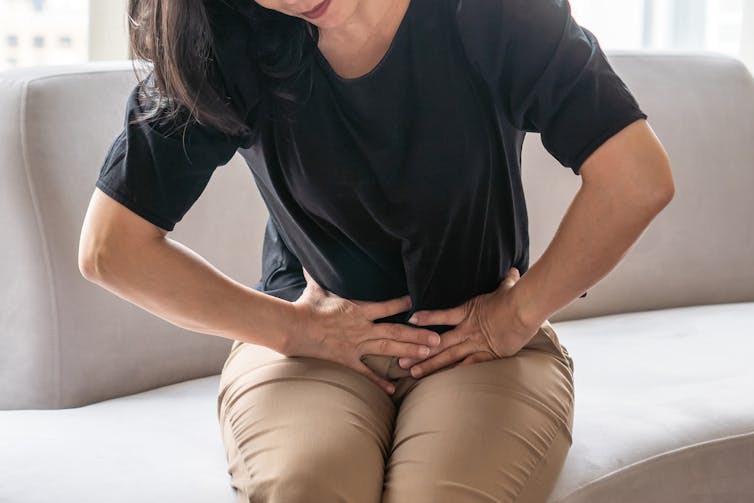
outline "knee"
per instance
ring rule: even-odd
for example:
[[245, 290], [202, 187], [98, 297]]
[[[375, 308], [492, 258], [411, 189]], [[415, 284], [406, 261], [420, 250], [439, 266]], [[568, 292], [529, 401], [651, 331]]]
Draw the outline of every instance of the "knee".
[[336, 491], [324, 478], [315, 476], [314, 472], [309, 472], [305, 470], [291, 470], [286, 473], [278, 476], [269, 489], [269, 499], [265, 500], [271, 503], [300, 503], [316, 501], [337, 501]]
[[[315, 471], [308, 471], [304, 468], [300, 469], [287, 470], [283, 473], [264, 480], [257, 478], [252, 481], [244, 488], [246, 494], [244, 500], [250, 503], [300, 503], [345, 501], [343, 491], [338, 485], [336, 481], [323, 476]], [[369, 498], [367, 494], [347, 495], [347, 501], [351, 502], [378, 503], [379, 499]]]
[[[454, 452], [454, 456], [443, 456], [436, 453], [431, 457], [424, 457], [424, 462], [407, 464], [397, 459], [389, 465], [382, 503], [400, 503], [407, 501], [414, 503], [429, 503], [463, 501], [496, 501], [508, 503], [544, 503], [552, 492], [572, 443], [570, 431], [561, 422], [555, 422], [547, 427], [554, 431], [530, 429], [529, 439], [524, 434], [516, 433], [514, 442], [489, 438], [489, 451], [485, 451], [483, 446], [468, 443], [465, 447], [472, 447], [465, 451], [448, 447], [447, 452]], [[412, 453], [411, 458], [422, 457]]]

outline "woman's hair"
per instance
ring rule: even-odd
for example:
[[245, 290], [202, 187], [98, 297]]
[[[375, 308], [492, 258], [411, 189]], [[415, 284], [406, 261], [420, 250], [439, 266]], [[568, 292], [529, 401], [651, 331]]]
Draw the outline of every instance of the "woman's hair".
[[[233, 93], [228, 85], [231, 71], [235, 76], [255, 76], [259, 82], [237, 83], [259, 91], [258, 99], [263, 106], [254, 108], [254, 114], [267, 110], [267, 116], [274, 119], [272, 109], [282, 118], [299, 100], [298, 85], [307, 75], [311, 86], [310, 66], [312, 53], [318, 39], [318, 29], [305, 20], [262, 7], [253, 0], [128, 0], [129, 38], [132, 58], [146, 62], [151, 69], [145, 78], [138, 78], [141, 85], [140, 102], [151, 102], [151, 106], [133, 122], [161, 119], [170, 121], [181, 118], [185, 125], [194, 120], [230, 135], [249, 134], [249, 110], [230, 98]], [[223, 37], [236, 47], [239, 39], [246, 53], [231, 63], [249, 65], [253, 68], [222, 67], [217, 61], [223, 59], [222, 47], [218, 47], [218, 37]]]

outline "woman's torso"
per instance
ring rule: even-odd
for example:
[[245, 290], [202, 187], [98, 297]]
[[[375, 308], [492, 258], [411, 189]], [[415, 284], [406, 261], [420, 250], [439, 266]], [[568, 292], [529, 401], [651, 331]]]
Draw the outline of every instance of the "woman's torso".
[[[527, 217], [520, 172], [520, 152], [523, 134], [500, 120], [484, 82], [467, 59], [455, 25], [453, 0], [411, 0], [389, 48], [376, 67], [361, 77], [347, 80], [337, 75], [320, 51], [315, 52], [310, 96], [290, 126], [283, 122], [264, 122], [257, 143], [239, 152], [246, 158], [270, 214], [265, 237], [262, 279], [254, 288], [293, 301], [305, 286], [301, 264], [323, 288], [349, 299], [384, 300], [410, 293], [414, 310], [452, 307], [471, 297], [494, 290], [512, 265], [524, 273], [529, 267]], [[381, 320], [406, 321], [408, 312]]]

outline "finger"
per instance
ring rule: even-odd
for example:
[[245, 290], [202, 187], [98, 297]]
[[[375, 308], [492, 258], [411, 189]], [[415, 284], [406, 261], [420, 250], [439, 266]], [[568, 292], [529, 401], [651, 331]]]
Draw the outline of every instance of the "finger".
[[416, 378], [426, 375], [459, 361], [463, 359], [474, 351], [473, 345], [469, 342], [465, 342], [451, 347], [440, 353], [430, 358], [425, 361], [411, 367], [411, 375]]
[[371, 369], [367, 366], [360, 360], [358, 360], [354, 368], [357, 371], [368, 378], [387, 393], [392, 394], [395, 389], [394, 385], [388, 381], [380, 377]]
[[404, 312], [411, 309], [412, 303], [410, 295], [400, 297], [384, 301], [353, 301], [361, 307], [363, 313], [369, 320], [373, 320], [385, 317]]
[[306, 269], [302, 267], [303, 274], [306, 280], [308, 286], [316, 291], [323, 291], [329, 293], [329, 292], [321, 287], [311, 276]]
[[423, 360], [412, 358], [406, 357], [402, 357], [398, 359], [398, 363], [401, 368], [408, 368], [412, 366], [418, 362]]
[[494, 360], [493, 356], [488, 353], [482, 352], [477, 352], [470, 355], [461, 361], [457, 366], [462, 366], [475, 363], [480, 363], [486, 361]]
[[508, 289], [515, 285], [516, 282], [520, 279], [520, 275], [518, 269], [513, 266], [508, 272], [502, 283], [504, 288], [504, 289]]
[[[461, 343], [468, 339], [471, 336], [464, 330], [462, 326], [460, 326], [445, 332], [440, 338], [440, 344], [434, 347], [431, 347], [430, 355], [433, 356], [441, 352], [450, 347]], [[421, 359], [413, 358], [403, 357], [398, 360], [399, 367], [408, 368], [420, 361], [427, 359], [425, 358]]]
[[370, 339], [358, 345], [359, 351], [363, 354], [373, 354], [397, 356], [401, 357], [405, 356], [422, 359], [429, 354], [430, 348], [426, 346], [397, 341], [390, 339]]
[[442, 343], [442, 339], [436, 332], [426, 329], [417, 328], [397, 323], [376, 323], [372, 329], [372, 333], [368, 334], [369, 338], [389, 339], [434, 347], [438, 347]]
[[458, 325], [464, 320], [467, 315], [467, 307], [465, 303], [451, 308], [438, 310], [424, 310], [415, 312], [408, 321], [415, 325]]

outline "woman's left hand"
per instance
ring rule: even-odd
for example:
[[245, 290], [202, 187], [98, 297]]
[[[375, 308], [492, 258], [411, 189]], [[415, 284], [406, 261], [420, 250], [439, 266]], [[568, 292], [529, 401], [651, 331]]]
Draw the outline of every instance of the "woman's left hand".
[[423, 360], [404, 357], [399, 359], [399, 365], [404, 368], [411, 367], [412, 376], [416, 378], [421, 377], [447, 366], [459, 366], [501, 358], [514, 355], [531, 340], [539, 328], [524, 326], [514, 310], [508, 292], [520, 278], [517, 268], [511, 268], [507, 275], [495, 291], [474, 297], [462, 304], [449, 309], [417, 311], [409, 321], [415, 325], [454, 325], [453, 329], [441, 334], [441, 341], [439, 345], [431, 348], [430, 354]]

